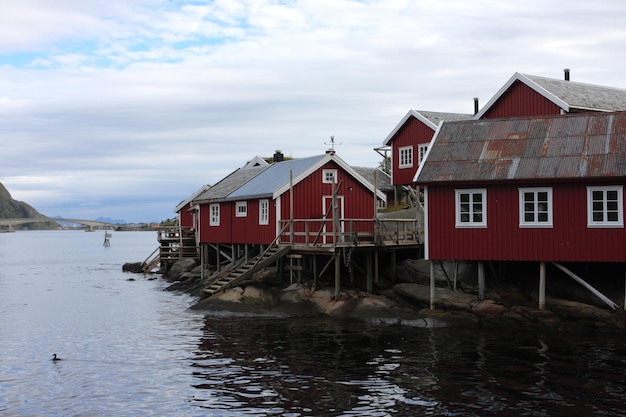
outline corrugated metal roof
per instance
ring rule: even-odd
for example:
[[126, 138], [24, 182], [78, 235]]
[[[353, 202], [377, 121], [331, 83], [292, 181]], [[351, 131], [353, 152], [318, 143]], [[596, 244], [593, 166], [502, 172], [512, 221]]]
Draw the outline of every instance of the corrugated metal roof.
[[275, 191], [289, 183], [290, 175], [290, 170], [295, 178], [317, 164], [323, 159], [327, 157], [326, 155], [318, 155], [316, 156], [279, 162], [271, 165], [261, 173], [235, 190], [231, 190], [231, 193], [227, 196], [229, 200], [236, 199], [258, 198], [265, 196], [272, 196]]
[[626, 177], [626, 112], [610, 113], [582, 113], [563, 116], [553, 116], [507, 119], [491, 119], [444, 123], [436, 135], [434, 142], [416, 176], [417, 183], [548, 179], [568, 179], [602, 177]]

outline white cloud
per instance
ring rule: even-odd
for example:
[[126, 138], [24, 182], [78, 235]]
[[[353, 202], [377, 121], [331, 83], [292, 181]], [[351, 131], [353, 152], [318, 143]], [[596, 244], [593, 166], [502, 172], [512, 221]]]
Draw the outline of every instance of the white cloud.
[[351, 164], [376, 166], [380, 158], [374, 151], [409, 108], [471, 113], [475, 96], [485, 103], [515, 71], [560, 78], [564, 67], [571, 67], [573, 80], [624, 87], [620, 49], [626, 39], [620, 20], [626, 9], [621, 0], [592, 3], [529, 0], [523, 3], [485, 1], [471, 2], [318, 0], [282, 1], [259, 0], [198, 2], [155, 0], [100, 0], [27, 0], [0, 6], [0, 154], [0, 181], [13, 193], [46, 213], [90, 217], [100, 208], [99, 216], [151, 220], [169, 217], [175, 204], [204, 183], [213, 183], [255, 155], [271, 155], [276, 148], [296, 157], [322, 153], [331, 134], [337, 138], [339, 155]]

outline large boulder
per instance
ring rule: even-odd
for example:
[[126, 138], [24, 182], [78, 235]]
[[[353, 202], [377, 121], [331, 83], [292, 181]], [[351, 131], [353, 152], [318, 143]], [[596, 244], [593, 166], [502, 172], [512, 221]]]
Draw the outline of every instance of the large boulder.
[[174, 263], [168, 271], [167, 276], [170, 280], [178, 280], [181, 275], [186, 272], [190, 272], [199, 264], [196, 260], [192, 258], [182, 258]]

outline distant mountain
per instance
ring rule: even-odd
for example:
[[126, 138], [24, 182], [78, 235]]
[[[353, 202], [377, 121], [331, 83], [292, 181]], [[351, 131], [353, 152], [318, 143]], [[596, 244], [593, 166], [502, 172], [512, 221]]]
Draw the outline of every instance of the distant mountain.
[[[9, 218], [38, 218], [47, 217], [38, 212], [38, 211], [28, 204], [20, 201], [14, 200], [2, 183], [0, 183], [0, 218], [6, 219]], [[36, 223], [25, 224], [23, 227], [30, 229], [54, 229], [58, 228], [58, 224], [55, 222], [40, 222]]]

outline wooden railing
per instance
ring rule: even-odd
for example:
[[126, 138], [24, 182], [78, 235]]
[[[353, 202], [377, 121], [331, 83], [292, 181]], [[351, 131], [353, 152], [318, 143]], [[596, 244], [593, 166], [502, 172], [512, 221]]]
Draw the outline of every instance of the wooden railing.
[[420, 243], [421, 230], [417, 219], [342, 219], [335, 223], [332, 219], [294, 219], [292, 220], [280, 220], [280, 226], [282, 231], [278, 238], [278, 243], [283, 244], [324, 247], [322, 246], [397, 245], [414, 245]]

